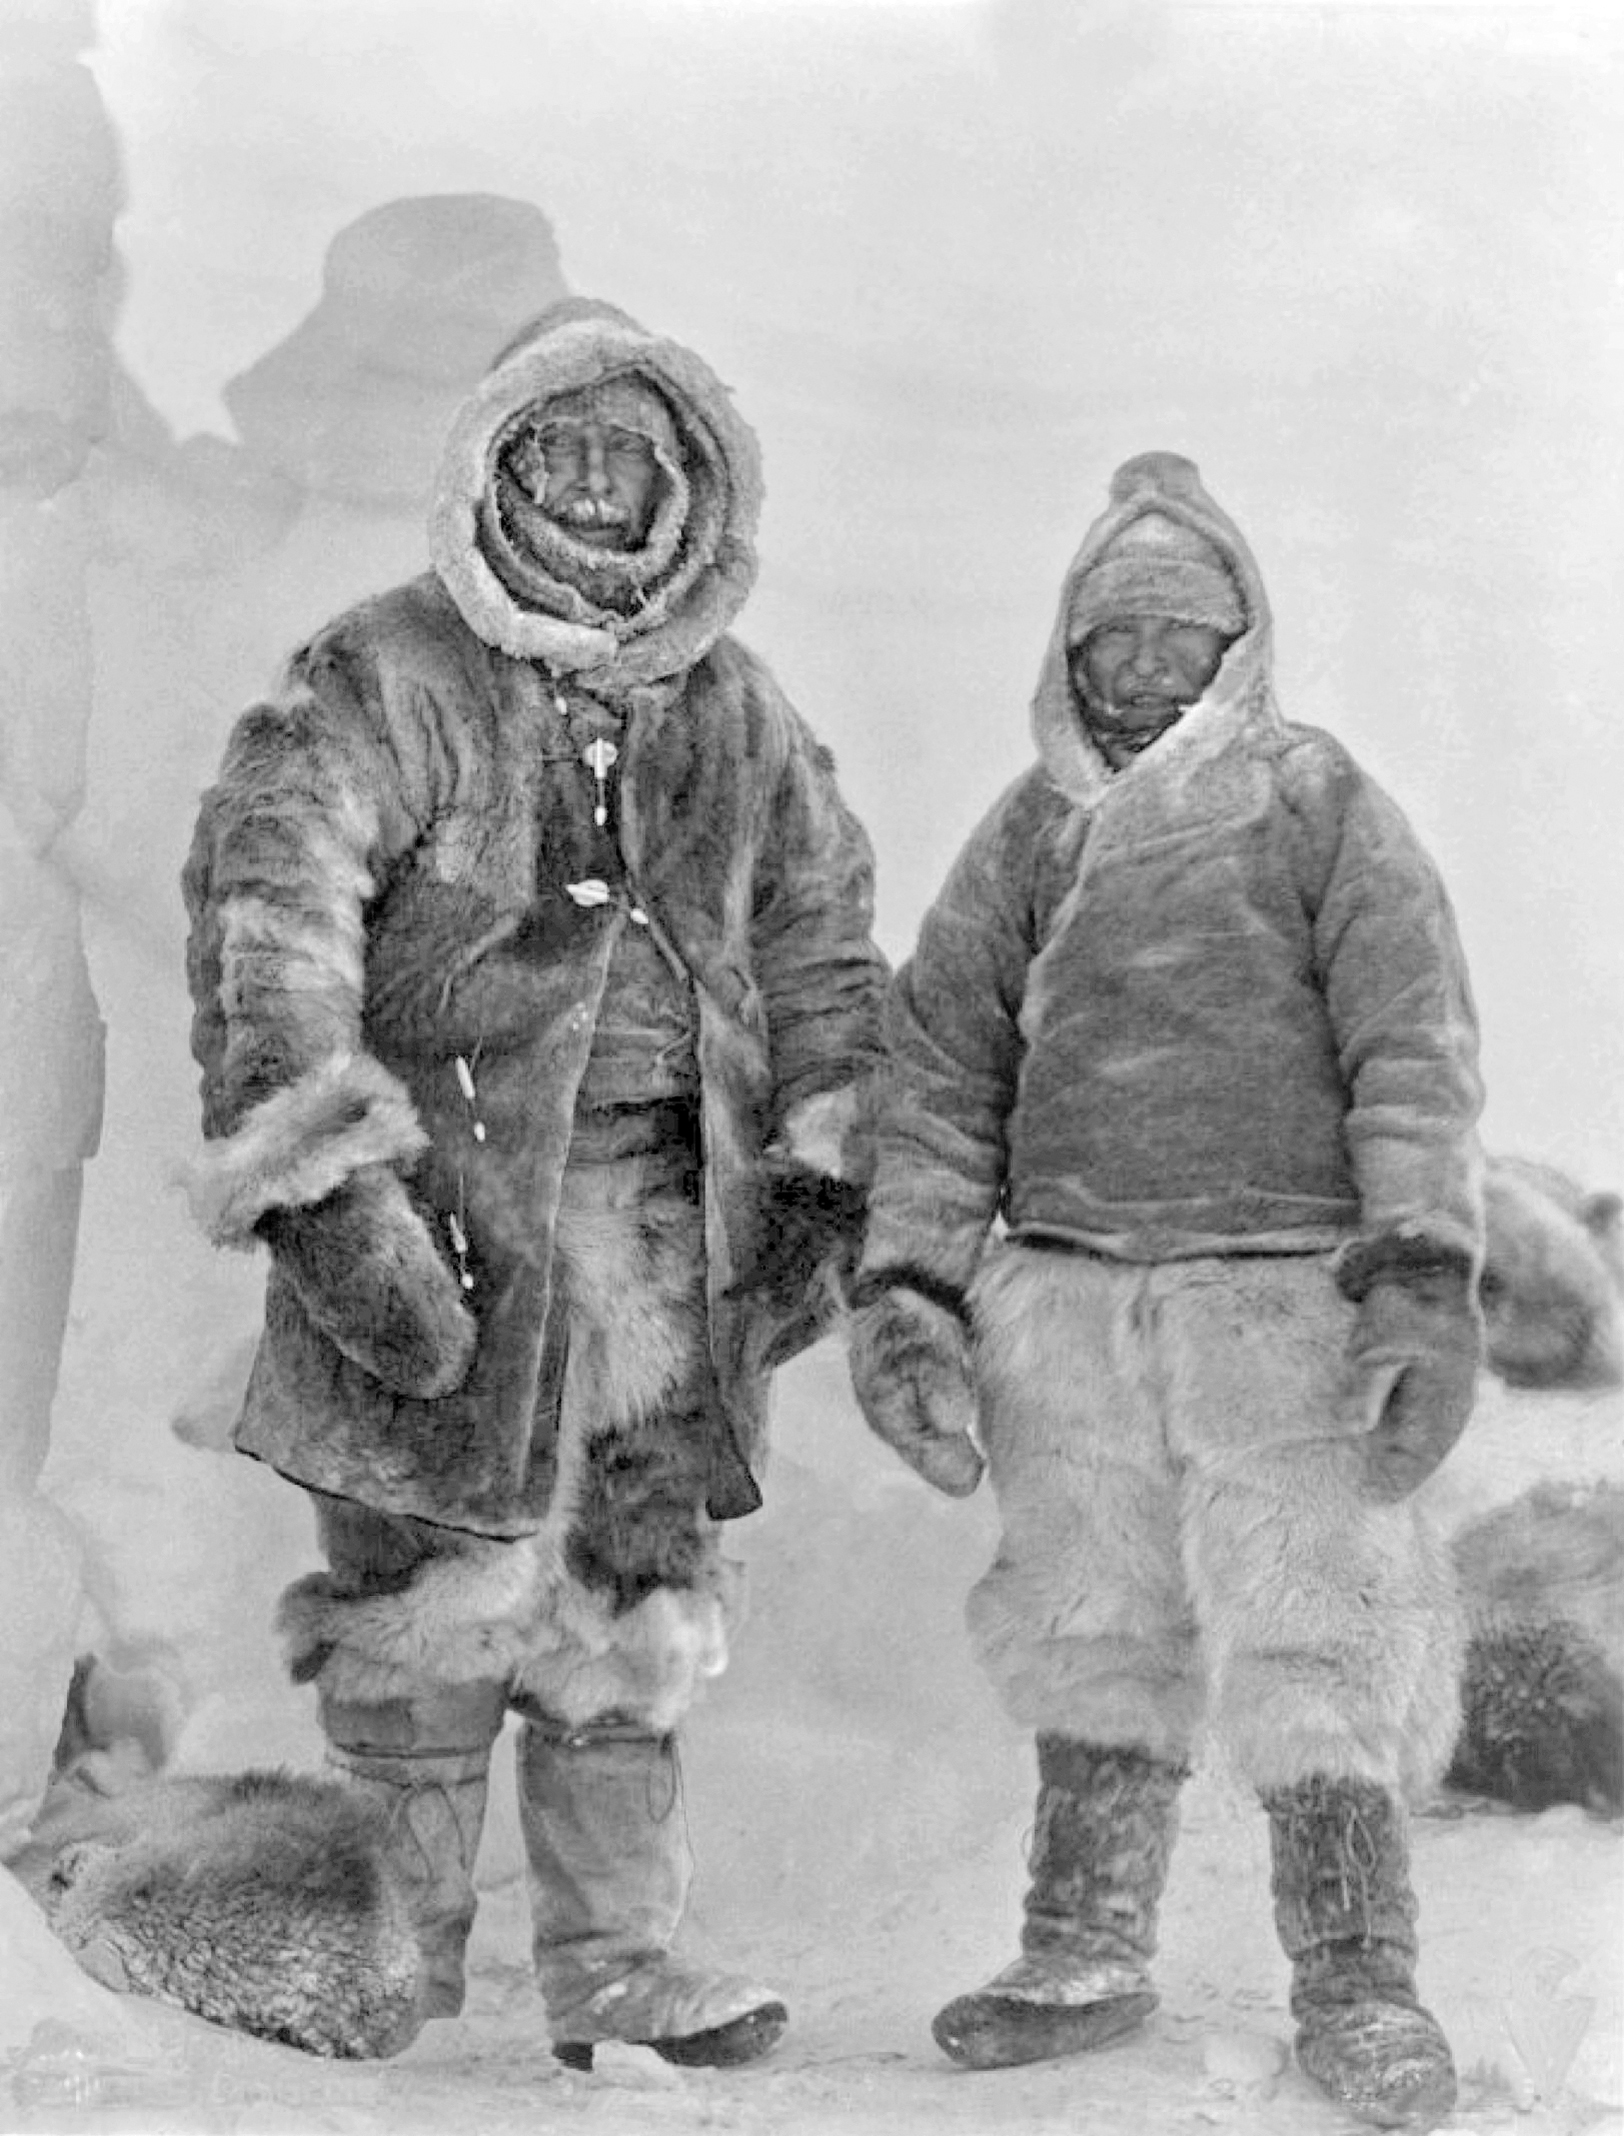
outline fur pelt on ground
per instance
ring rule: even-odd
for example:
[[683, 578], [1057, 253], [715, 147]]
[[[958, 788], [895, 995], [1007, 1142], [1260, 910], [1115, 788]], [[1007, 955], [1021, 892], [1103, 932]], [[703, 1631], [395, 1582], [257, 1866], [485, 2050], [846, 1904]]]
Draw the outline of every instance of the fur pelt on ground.
[[1465, 1526], [1453, 1543], [1471, 1628], [1463, 1687], [1463, 1725], [1447, 1778], [1451, 1785], [1531, 1812], [1570, 1802], [1606, 1816], [1624, 1815], [1624, 1488], [1608, 1481], [1581, 1488], [1540, 1485]]
[[1619, 1195], [1609, 1191], [1588, 1191], [1557, 1167], [1520, 1157], [1489, 1156], [1485, 1169], [1486, 1252], [1479, 1292], [1484, 1312], [1488, 1368], [1509, 1385], [1533, 1389], [1614, 1387], [1624, 1383], [1624, 1241]]
[[333, 1780], [278, 1770], [175, 1777], [140, 1772], [141, 1759], [120, 1757], [121, 1745], [87, 1729], [87, 1716], [121, 1712], [119, 1700], [86, 1696], [98, 1673], [111, 1685], [113, 1675], [88, 1656], [77, 1670], [54, 1775], [29, 1841], [5, 1864], [40, 1905], [55, 1932], [89, 1974], [115, 1991], [152, 1997], [222, 2025], [325, 2057], [391, 2056], [417, 2032], [418, 1947], [402, 1893], [390, 1875], [376, 1814], [355, 1793]]
[[[1468, 1521], [1452, 1542], [1470, 1627], [1462, 1690], [1463, 1724], [1448, 1775], [1450, 1784], [1530, 1812], [1569, 1802], [1608, 1816], [1624, 1813], [1624, 1489], [1600, 1481], [1582, 1489], [1540, 1484]], [[1539, 1394], [1600, 1392], [1624, 1384], [1624, 1254], [1617, 1194], [1588, 1190], [1556, 1167], [1517, 1157], [1489, 1157], [1485, 1177], [1487, 1243], [1481, 1287], [1489, 1372], [1530, 1396], [1530, 1429], [1537, 1429]]]

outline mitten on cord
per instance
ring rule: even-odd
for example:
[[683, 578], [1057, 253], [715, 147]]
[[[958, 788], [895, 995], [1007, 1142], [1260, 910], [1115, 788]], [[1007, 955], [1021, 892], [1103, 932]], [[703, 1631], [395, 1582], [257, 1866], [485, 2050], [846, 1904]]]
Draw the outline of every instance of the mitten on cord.
[[857, 1286], [849, 1329], [848, 1363], [854, 1391], [868, 1425], [932, 1486], [950, 1496], [967, 1496], [977, 1488], [985, 1463], [972, 1435], [978, 1414], [970, 1345], [962, 1310], [902, 1283], [877, 1288], [870, 1279]]
[[1483, 1350], [1482, 1318], [1468, 1266], [1449, 1258], [1405, 1265], [1399, 1261], [1374, 1270], [1358, 1293], [1358, 1316], [1348, 1344], [1352, 1400], [1366, 1421], [1364, 1484], [1372, 1498], [1392, 1503], [1411, 1494], [1447, 1456], [1471, 1416]]
[[401, 1178], [389, 1165], [364, 1165], [318, 1203], [268, 1212], [257, 1228], [311, 1321], [349, 1358], [394, 1393], [421, 1399], [444, 1396], [461, 1384], [472, 1361], [478, 1327], [463, 1302], [459, 1284], [410, 1201]]

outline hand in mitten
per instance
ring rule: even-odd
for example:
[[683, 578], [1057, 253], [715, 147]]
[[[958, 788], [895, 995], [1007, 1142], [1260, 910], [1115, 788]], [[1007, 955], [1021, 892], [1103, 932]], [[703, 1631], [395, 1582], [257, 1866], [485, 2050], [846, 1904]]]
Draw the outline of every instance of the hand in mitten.
[[785, 1158], [771, 1158], [763, 1167], [755, 1250], [748, 1265], [732, 1288], [734, 1295], [763, 1295], [772, 1304], [788, 1311], [802, 1303], [825, 1273], [833, 1276], [844, 1290], [861, 1250], [867, 1196], [860, 1186], [822, 1174]]
[[775, 1367], [815, 1341], [832, 1324], [861, 1252], [867, 1198], [861, 1186], [826, 1175], [786, 1157], [771, 1157], [764, 1166], [753, 1254], [729, 1293], [734, 1297], [757, 1297], [780, 1324], [766, 1361]]
[[963, 1319], [947, 1305], [900, 1283], [881, 1290], [872, 1302], [859, 1302], [850, 1322], [848, 1361], [854, 1391], [868, 1425], [929, 1483], [949, 1496], [967, 1496], [978, 1487], [985, 1461], [973, 1438], [977, 1408], [970, 1343]]
[[1352, 1377], [1351, 1398], [1366, 1422], [1364, 1482], [1371, 1497], [1390, 1503], [1407, 1497], [1434, 1471], [1454, 1445], [1471, 1415], [1482, 1354], [1482, 1319], [1467, 1269], [1449, 1267], [1379, 1273], [1364, 1293], [1347, 1353]]
[[458, 1282], [409, 1199], [399, 1175], [386, 1164], [363, 1165], [320, 1203], [276, 1210], [261, 1219], [259, 1230], [310, 1319], [347, 1357], [395, 1393], [426, 1400], [452, 1392], [466, 1376], [477, 1340], [477, 1325], [462, 1300]]

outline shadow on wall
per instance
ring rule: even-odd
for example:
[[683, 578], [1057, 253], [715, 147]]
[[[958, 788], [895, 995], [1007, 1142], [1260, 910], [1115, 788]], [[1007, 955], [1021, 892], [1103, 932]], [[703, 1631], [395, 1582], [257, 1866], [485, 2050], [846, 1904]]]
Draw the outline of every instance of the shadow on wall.
[[327, 250], [320, 302], [287, 339], [227, 386], [223, 395], [246, 454], [267, 471], [323, 495], [399, 505], [421, 517], [443, 441], [457, 405], [522, 321], [568, 293], [550, 223], [535, 206], [491, 194], [402, 198], [371, 210], [343, 229]]
[[[279, 1679], [269, 1599], [306, 1564], [304, 1513], [268, 1523], [263, 1471], [197, 1459], [175, 1422], [231, 1383], [258, 1319], [262, 1271], [202, 1240], [170, 1182], [200, 1135], [178, 881], [201, 790], [214, 775], [225, 732], [315, 621], [428, 563], [425, 525], [434, 466], [453, 412], [520, 324], [567, 293], [549, 217], [525, 201], [471, 192], [401, 198], [368, 210], [332, 239], [317, 303], [291, 333], [225, 389], [239, 436], [177, 439], [127, 375], [113, 379], [111, 428], [91, 453], [79, 486], [93, 538], [89, 621], [95, 688], [85, 805], [62, 852], [81, 894], [97, 1003], [111, 1035], [103, 1132], [78, 1228], [71, 1316], [43, 1486], [68, 1515], [96, 1563], [96, 1641], [112, 1651], [172, 1644], [190, 1689], [245, 1716]], [[247, 1652], [263, 1653], [263, 1676], [242, 1671]]]

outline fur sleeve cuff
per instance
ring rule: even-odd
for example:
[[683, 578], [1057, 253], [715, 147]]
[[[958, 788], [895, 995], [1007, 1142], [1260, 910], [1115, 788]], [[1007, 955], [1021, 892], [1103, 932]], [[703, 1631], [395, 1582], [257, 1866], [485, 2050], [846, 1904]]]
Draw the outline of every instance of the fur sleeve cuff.
[[364, 1164], [401, 1162], [422, 1150], [428, 1139], [404, 1084], [380, 1064], [366, 1055], [338, 1055], [250, 1109], [233, 1133], [210, 1143], [181, 1176], [194, 1219], [215, 1245], [252, 1245], [257, 1222], [270, 1210], [318, 1203]]
[[1418, 1233], [1391, 1231], [1350, 1241], [1334, 1254], [1332, 1272], [1343, 1295], [1355, 1302], [1362, 1300], [1373, 1284], [1386, 1278], [1401, 1280], [1444, 1275], [1458, 1276], [1464, 1284], [1476, 1278], [1472, 1255], [1456, 1246]]

